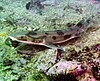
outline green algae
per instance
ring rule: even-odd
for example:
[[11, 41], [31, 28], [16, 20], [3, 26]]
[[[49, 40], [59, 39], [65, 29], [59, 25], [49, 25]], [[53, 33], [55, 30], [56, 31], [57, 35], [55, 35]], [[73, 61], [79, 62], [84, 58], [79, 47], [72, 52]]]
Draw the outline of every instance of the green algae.
[[[52, 66], [52, 63], [51, 63], [54, 59], [55, 53], [54, 55], [54, 50], [48, 50], [41, 52], [37, 53], [37, 55], [30, 56], [22, 54], [17, 53], [16, 48], [6, 45], [5, 42], [8, 37], [8, 34], [11, 34], [12, 32], [19, 31], [31, 30], [38, 29], [42, 31], [52, 30], [61, 29], [66, 29], [67, 27], [66, 23], [76, 23], [81, 20], [81, 19], [91, 15], [92, 14], [93, 14], [97, 11], [95, 10], [99, 11], [99, 9], [94, 9], [96, 8], [95, 5], [90, 4], [90, 5], [87, 6], [88, 3], [79, 3], [74, 1], [76, 0], [70, 0], [67, 2], [63, 2], [67, 0], [63, 0], [60, 7], [49, 7], [43, 10], [43, 15], [35, 14], [34, 14], [29, 11], [25, 9], [25, 4], [30, 0], [2, 0], [0, 3], [0, 33], [4, 32], [8, 32], [4, 36], [0, 36], [0, 81], [49, 81], [47, 77], [42, 73], [41, 74], [41, 70], [46, 70], [47, 68]], [[82, 10], [88, 9], [81, 14], [76, 12], [75, 9], [66, 8], [66, 10], [65, 11], [61, 10], [68, 4], [76, 4], [76, 2], [78, 7], [84, 9]], [[7, 58], [8, 59], [14, 62], [12, 65], [9, 65], [5, 66], [4, 62]], [[63, 15], [64, 13], [64, 17]]]

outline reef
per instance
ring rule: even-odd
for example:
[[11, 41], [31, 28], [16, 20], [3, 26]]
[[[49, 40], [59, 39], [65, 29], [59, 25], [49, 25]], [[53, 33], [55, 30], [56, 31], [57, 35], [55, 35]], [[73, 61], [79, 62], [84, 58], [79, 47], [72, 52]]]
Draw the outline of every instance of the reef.
[[[100, 81], [100, 5], [99, 0], [95, 0], [93, 4], [93, 0], [89, 0], [92, 2], [88, 2], [88, 0], [31, 0], [1, 0], [0, 5], [0, 81]], [[83, 19], [85, 19], [91, 15], [95, 16], [94, 18], [96, 26], [95, 25], [84, 33], [78, 40], [72, 41], [75, 39], [66, 42], [66, 45], [62, 46], [65, 52], [62, 56], [60, 60], [58, 60], [55, 64], [55, 56], [56, 54], [54, 49], [49, 49], [43, 46], [43, 47], [39, 46], [22, 44], [15, 41], [16, 42], [9, 41], [8, 36], [13, 33], [15, 32], [24, 31], [52, 31], [66, 29], [76, 24]], [[56, 74], [55, 72], [56, 69]]]
[[[61, 61], [56, 64], [52, 67], [47, 70], [46, 73], [48, 75], [54, 78], [55, 79], [52, 81], [56, 81], [54, 80], [58, 81], [72, 81], [71, 79], [72, 79], [76, 81], [99, 81], [100, 79], [100, 44], [96, 44], [94, 45], [89, 48], [88, 46], [83, 48], [83, 49], [78, 51], [78, 52], [75, 50], [71, 50], [67, 57], [65, 58], [66, 60]], [[74, 79], [73, 78], [70, 78], [70, 80], [67, 78], [69, 75], [74, 77]], [[53, 76], [56, 75], [56, 77]]]

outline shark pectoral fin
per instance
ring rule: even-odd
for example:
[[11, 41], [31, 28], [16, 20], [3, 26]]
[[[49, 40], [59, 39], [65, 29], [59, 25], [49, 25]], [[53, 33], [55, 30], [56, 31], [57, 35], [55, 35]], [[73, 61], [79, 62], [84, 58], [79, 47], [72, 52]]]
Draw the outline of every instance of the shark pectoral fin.
[[59, 60], [64, 52], [65, 52], [62, 47], [51, 44], [45, 44], [46, 47], [53, 48], [56, 50], [56, 57], [55, 61]]
[[60, 58], [63, 56], [61, 55], [65, 52], [63, 50], [57, 49], [56, 52], [56, 57], [55, 61], [60, 60]]
[[49, 48], [60, 49], [58, 50], [62, 50], [64, 49], [59, 46], [57, 46], [53, 44], [43, 44], [43, 46], [45, 46]]

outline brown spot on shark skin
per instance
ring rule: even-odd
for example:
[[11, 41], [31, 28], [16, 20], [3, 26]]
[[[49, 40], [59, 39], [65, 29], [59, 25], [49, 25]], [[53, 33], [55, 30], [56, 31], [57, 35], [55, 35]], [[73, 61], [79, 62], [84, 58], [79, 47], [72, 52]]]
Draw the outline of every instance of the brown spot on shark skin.
[[64, 39], [67, 39], [71, 37], [71, 35], [66, 35], [65, 34]]
[[33, 42], [35, 42], [34, 38], [32, 41]]
[[56, 30], [57, 34], [60, 35], [64, 35], [64, 32], [61, 30]]
[[80, 21], [77, 25], [80, 29], [83, 25]]
[[56, 40], [56, 36], [53, 36], [52, 39], [55, 40]]
[[45, 33], [46, 35], [50, 35], [46, 32]]
[[21, 40], [22, 39], [25, 37], [21, 36]]

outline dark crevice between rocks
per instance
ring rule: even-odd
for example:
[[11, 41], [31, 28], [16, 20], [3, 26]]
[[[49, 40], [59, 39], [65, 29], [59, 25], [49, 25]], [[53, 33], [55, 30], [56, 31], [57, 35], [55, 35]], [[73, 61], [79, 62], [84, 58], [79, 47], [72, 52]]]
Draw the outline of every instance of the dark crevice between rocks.
[[59, 74], [56, 76], [51, 76], [49, 77], [50, 81], [78, 81], [75, 76], [70, 73], [66, 74]]

